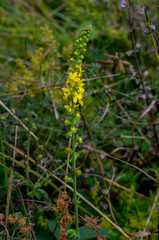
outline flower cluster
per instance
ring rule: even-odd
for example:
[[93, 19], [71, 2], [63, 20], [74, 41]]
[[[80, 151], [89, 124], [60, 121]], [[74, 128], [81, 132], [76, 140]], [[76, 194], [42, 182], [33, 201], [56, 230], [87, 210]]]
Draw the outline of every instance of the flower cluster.
[[86, 215], [85, 218], [85, 219], [87, 223], [87, 228], [90, 230], [95, 231], [93, 230], [99, 231], [102, 227], [102, 226], [100, 223], [99, 226], [97, 222], [98, 220], [99, 219], [92, 217], [90, 217]]
[[58, 239], [63, 240], [67, 240], [66, 235], [67, 237], [67, 229], [68, 225], [71, 225], [73, 221], [68, 209], [70, 207], [71, 203], [71, 202], [68, 198], [68, 196], [66, 192], [62, 192], [64, 193], [60, 193], [56, 202], [55, 210], [59, 216], [60, 213], [60, 221], [59, 219], [58, 224], [60, 228], [60, 238]]
[[[11, 91], [15, 91], [15, 92], [22, 89], [22, 87], [31, 89], [34, 88], [39, 87], [39, 82], [35, 80], [40, 78], [38, 77], [42, 77], [42, 82], [44, 83], [48, 83], [48, 79], [50, 75], [51, 75], [53, 70], [55, 71], [59, 71], [60, 70], [60, 66], [58, 66], [59, 58], [61, 56], [59, 53], [59, 44], [54, 38], [52, 31], [49, 27], [50, 26], [46, 25], [46, 24], [40, 27], [41, 32], [39, 42], [40, 40], [40, 47], [34, 51], [27, 54], [27, 64], [26, 61], [21, 59], [17, 59], [16, 63], [16, 67], [17, 71], [15, 72], [13, 76], [12, 81], [7, 82], [5, 85], [6, 88]], [[27, 93], [30, 97], [34, 97], [35, 95], [32, 90]]]
[[83, 54], [84, 54], [86, 50], [85, 48], [87, 44], [91, 29], [91, 26], [89, 26], [85, 28], [85, 29], [81, 34], [80, 38], [77, 40], [76, 41], [75, 49], [74, 53], [74, 57], [70, 59], [74, 64], [73, 67], [70, 67], [66, 84], [66, 87], [62, 89], [64, 93], [64, 97], [63, 95], [64, 100], [68, 101], [68, 105], [65, 105], [66, 110], [67, 108], [68, 113], [73, 114], [75, 109], [80, 105], [83, 106], [83, 98], [82, 94], [83, 94], [85, 90], [84, 87], [85, 84], [83, 82], [82, 73], [83, 71], [81, 66], [82, 62], [83, 57], [84, 58]]
[[102, 224], [98, 224], [98, 222], [97, 224], [98, 218], [90, 217], [86, 215], [85, 217], [86, 223], [87, 221], [87, 225], [86, 225], [88, 229], [92, 231], [96, 231], [97, 233], [97, 240], [105, 240], [105, 237], [99, 234], [99, 230], [102, 228]]
[[3, 223], [4, 215], [2, 214], [0, 214], [0, 224], [3, 224], [4, 222]]
[[19, 218], [17, 213], [13, 214], [8, 217], [8, 223], [12, 224], [13, 225], [19, 226], [19, 233], [24, 234], [28, 235], [27, 236], [31, 234], [32, 229], [33, 225], [32, 223], [27, 223], [27, 219], [25, 217], [23, 218]]
[[[80, 68], [80, 73], [77, 72], [77, 71], [69, 73], [68, 78], [66, 84], [66, 88], [64, 88], [62, 89], [64, 93], [64, 100], [70, 100], [69, 105], [65, 105], [65, 108], [69, 111], [67, 112], [71, 112], [72, 104], [72, 100], [74, 104], [79, 104], [83, 106], [82, 95], [84, 91], [83, 85], [84, 87], [85, 83], [84, 85], [82, 77], [81, 71], [82, 73], [81, 67], [80, 65], [79, 70]], [[79, 105], [74, 105], [75, 107]]]

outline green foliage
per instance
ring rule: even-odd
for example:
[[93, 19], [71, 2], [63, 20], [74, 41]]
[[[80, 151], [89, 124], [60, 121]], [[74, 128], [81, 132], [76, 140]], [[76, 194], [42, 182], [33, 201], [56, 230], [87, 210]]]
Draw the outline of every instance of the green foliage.
[[[70, 175], [66, 180], [67, 154], [71, 155], [70, 146], [65, 138], [67, 130], [71, 125], [71, 119], [66, 118], [61, 88], [65, 85], [68, 74], [68, 69], [73, 68], [70, 59], [75, 51], [74, 44], [85, 27], [89, 25], [93, 27], [82, 67], [84, 69], [83, 76], [85, 80], [84, 105], [80, 111], [81, 117], [76, 119], [76, 153], [75, 157], [77, 162], [77, 190], [84, 197], [107, 217], [114, 221], [113, 213], [118, 224], [127, 233], [134, 234], [144, 230], [151, 213], [146, 231], [158, 231], [159, 207], [149, 200], [155, 200], [158, 190], [159, 173], [158, 162], [158, 135], [159, 129], [158, 120], [158, 65], [151, 34], [145, 34], [145, 29], [148, 32], [145, 14], [142, 14], [143, 4], [147, 4], [147, 14], [153, 36], [156, 42], [158, 55], [159, 12], [155, 1], [130, 1], [131, 19], [133, 26], [134, 50], [132, 46], [128, 7], [122, 9], [120, 1], [89, 0], [62, 0], [58, 1], [46, 0], [33, 1], [29, 0], [19, 1], [0, 0], [0, 75], [0, 120], [0, 213], [5, 213], [8, 189], [11, 185], [11, 201], [9, 213], [21, 212], [25, 217], [23, 205], [17, 189], [18, 185], [22, 195], [27, 212], [29, 221], [34, 224], [33, 228], [37, 239], [59, 239], [60, 233], [57, 216], [53, 210], [57, 201], [58, 193], [64, 189], [63, 180], [72, 187], [73, 179], [72, 160], [71, 156], [68, 167]], [[79, 198], [79, 231], [80, 239], [97, 239], [97, 232], [86, 229], [84, 218], [85, 214], [100, 218], [102, 225], [100, 233], [108, 239], [127, 239], [117, 229], [86, 202]], [[28, 133], [19, 120], [35, 134], [39, 140], [36, 140], [32, 134], [30, 139], [29, 162], [29, 177], [26, 179], [26, 160], [28, 141]], [[73, 222], [68, 230], [74, 231], [74, 206], [69, 209]], [[6, 180], [6, 175], [9, 179], [13, 163], [15, 158], [13, 176], [10, 186]], [[6, 240], [4, 228], [0, 224], [0, 239]], [[151, 239], [158, 239], [157, 234], [151, 234]], [[66, 188], [73, 202], [72, 191]], [[134, 57], [134, 53], [137, 54], [138, 67]], [[17, 226], [13, 230], [9, 224], [9, 231], [13, 232]], [[18, 125], [18, 130], [16, 138], [16, 125]], [[157, 28], [152, 31], [152, 24]], [[141, 73], [141, 78], [138, 72], [139, 66]], [[143, 194], [146, 198], [141, 197], [138, 193]], [[151, 214], [153, 204], [155, 208]], [[9, 111], [2, 105], [5, 104]], [[148, 107], [147, 113], [143, 114]], [[29, 192], [25, 191], [28, 186]]]

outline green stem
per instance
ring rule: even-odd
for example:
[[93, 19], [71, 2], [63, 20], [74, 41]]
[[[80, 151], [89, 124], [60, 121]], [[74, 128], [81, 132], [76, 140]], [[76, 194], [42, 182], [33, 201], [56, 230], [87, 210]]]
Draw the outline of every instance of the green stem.
[[[26, 178], [28, 181], [29, 183], [29, 159], [30, 145], [30, 129], [28, 132], [27, 147], [27, 154], [26, 169]], [[27, 194], [28, 197], [29, 195], [29, 188], [27, 184], [27, 190], [26, 188]], [[27, 206], [29, 210], [29, 205], [30, 205], [28, 200], [27, 205]]]
[[26, 176], [29, 181], [29, 159], [30, 145], [30, 130], [28, 133], [27, 146], [27, 158], [26, 171]]
[[150, 22], [149, 21], [147, 22], [149, 29], [150, 27], [150, 32], [152, 33], [150, 33], [153, 45], [156, 57], [159, 63], [159, 57], [156, 44], [156, 40], [155, 39], [152, 31], [151, 28]]
[[[5, 157], [4, 150], [3, 141], [2, 136], [1, 123], [0, 124], [0, 138], [1, 150], [3, 163], [6, 167], [6, 165]], [[8, 186], [8, 177], [6, 169], [4, 168], [5, 183], [6, 186]]]
[[157, 7], [158, 19], [158, 28], [159, 26], [159, 0], [157, 0]]
[[[73, 165], [73, 176], [74, 176], [73, 178], [74, 182], [73, 180], [74, 190], [74, 197], [75, 213], [75, 218], [76, 232], [77, 236], [76, 239], [78, 240], [79, 238], [79, 234], [78, 219], [78, 209], [77, 194], [77, 183], [76, 168], [76, 164], [75, 149], [75, 134], [76, 133], [72, 132], [72, 149]], [[74, 127], [75, 123], [74, 124], [75, 113], [74, 102], [73, 105], [73, 109], [72, 124], [72, 128]]]

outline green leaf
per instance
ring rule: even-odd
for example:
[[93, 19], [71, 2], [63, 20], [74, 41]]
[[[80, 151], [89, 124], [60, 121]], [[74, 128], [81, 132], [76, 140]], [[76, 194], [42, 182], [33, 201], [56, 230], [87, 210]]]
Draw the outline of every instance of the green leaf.
[[[97, 236], [97, 232], [93, 231], [90, 231], [87, 227], [83, 226], [85, 227], [81, 227], [79, 230], [79, 240], [91, 239], [92, 238]], [[106, 231], [103, 227], [99, 232], [100, 234], [104, 236], [108, 236], [108, 234], [109, 236], [108, 231]]]
[[78, 236], [76, 235], [76, 231], [74, 229], [70, 229], [67, 231], [67, 235], [69, 239], [70, 238], [74, 236]]
[[54, 237], [56, 237], [57, 240], [59, 239], [60, 230], [58, 226], [57, 219], [53, 219], [55, 220], [49, 220], [49, 231], [53, 233]]
[[85, 227], [81, 227], [79, 230], [79, 237], [80, 235], [79, 240], [90, 239], [97, 236], [97, 233], [94, 231], [90, 231], [87, 227], [83, 226]]

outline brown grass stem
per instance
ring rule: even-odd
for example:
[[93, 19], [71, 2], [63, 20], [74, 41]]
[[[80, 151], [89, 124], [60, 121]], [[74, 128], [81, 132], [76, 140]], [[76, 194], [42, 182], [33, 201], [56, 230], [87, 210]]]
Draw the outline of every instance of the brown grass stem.
[[15, 161], [15, 157], [16, 151], [15, 151], [17, 143], [18, 131], [18, 126], [16, 126], [15, 133], [14, 149], [13, 152], [13, 161], [12, 163], [10, 176], [9, 181], [8, 192], [7, 197], [6, 212], [6, 227], [7, 225], [8, 218], [10, 205], [11, 199], [12, 185], [13, 177], [14, 169]]

